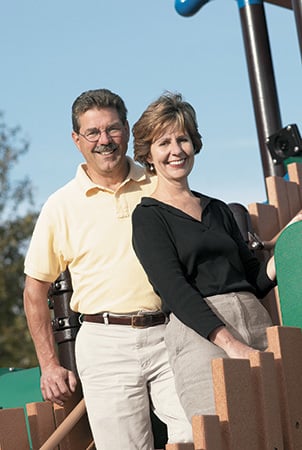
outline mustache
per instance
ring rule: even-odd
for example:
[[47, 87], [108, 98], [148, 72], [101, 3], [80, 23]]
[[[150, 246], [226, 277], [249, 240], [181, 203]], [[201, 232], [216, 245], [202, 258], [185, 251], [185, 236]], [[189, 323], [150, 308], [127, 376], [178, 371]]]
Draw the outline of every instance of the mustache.
[[95, 147], [92, 151], [92, 153], [95, 153], [102, 154], [109, 151], [115, 151], [118, 147], [118, 145], [117, 144], [112, 142], [113, 143], [111, 143], [104, 145], [99, 145]]

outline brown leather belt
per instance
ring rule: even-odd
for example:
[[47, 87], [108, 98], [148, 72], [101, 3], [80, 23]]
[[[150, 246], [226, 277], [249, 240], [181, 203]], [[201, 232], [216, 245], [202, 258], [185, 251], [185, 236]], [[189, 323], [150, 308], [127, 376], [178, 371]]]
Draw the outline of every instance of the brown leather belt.
[[121, 314], [122, 315], [106, 312], [101, 313], [93, 314], [83, 314], [80, 318], [80, 322], [84, 321], [89, 322], [107, 324], [105, 325], [113, 324], [122, 325], [126, 325], [130, 326], [134, 328], [145, 328], [163, 324], [167, 322], [167, 316], [162, 312], [155, 312], [151, 313], [147, 312], [143, 313]]

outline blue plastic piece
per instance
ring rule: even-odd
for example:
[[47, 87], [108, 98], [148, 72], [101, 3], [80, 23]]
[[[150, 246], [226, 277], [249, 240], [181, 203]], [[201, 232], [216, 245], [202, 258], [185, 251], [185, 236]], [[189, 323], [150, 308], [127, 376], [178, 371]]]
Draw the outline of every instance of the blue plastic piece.
[[254, 5], [259, 5], [263, 4], [263, 0], [238, 0], [238, 5], [239, 9], [243, 8], [249, 5], [251, 6]]
[[[178, 13], [183, 16], [188, 17], [192, 16], [200, 10], [202, 6], [203, 6], [211, 0], [175, 0], [175, 8]], [[248, 5], [253, 5], [262, 4], [264, 0], [237, 0], [238, 6], [240, 9], [245, 7]]]
[[200, 10], [202, 6], [203, 6], [211, 0], [175, 0], [175, 8], [178, 13], [183, 16], [188, 17], [192, 16], [193, 15]]

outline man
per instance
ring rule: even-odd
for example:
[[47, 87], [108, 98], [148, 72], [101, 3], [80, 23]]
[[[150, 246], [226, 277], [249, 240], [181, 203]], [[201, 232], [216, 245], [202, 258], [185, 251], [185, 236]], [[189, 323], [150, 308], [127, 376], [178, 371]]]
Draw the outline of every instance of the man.
[[168, 427], [169, 442], [191, 442], [191, 426], [187, 420], [177, 397], [164, 343], [164, 335], [166, 318], [162, 312], [160, 299], [153, 291], [142, 268], [136, 258], [131, 243], [131, 213], [142, 196], [151, 194], [155, 185], [155, 179], [134, 163], [126, 154], [130, 134], [126, 108], [122, 99], [117, 95], [105, 89], [86, 91], [76, 99], [72, 107], [73, 140], [86, 161], [79, 166], [75, 178], [49, 197], [42, 209], [36, 225], [25, 261], [25, 274], [24, 305], [29, 327], [35, 346], [41, 369], [41, 388], [44, 399], [61, 404], [72, 394], [76, 385], [75, 374], [61, 366], [56, 355], [46, 296], [51, 284], [68, 266], [71, 276], [73, 291], [70, 305], [72, 310], [81, 313], [82, 325], [76, 338], [76, 362], [82, 385], [88, 416], [96, 447], [105, 450], [153, 450], [153, 442], [149, 414], [149, 396], [153, 410]]

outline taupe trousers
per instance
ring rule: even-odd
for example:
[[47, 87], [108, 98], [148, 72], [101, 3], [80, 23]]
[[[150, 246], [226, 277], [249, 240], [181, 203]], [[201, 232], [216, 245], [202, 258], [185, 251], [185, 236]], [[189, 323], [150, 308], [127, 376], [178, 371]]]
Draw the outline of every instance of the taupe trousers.
[[[211, 361], [215, 358], [227, 358], [226, 354], [222, 349], [201, 336], [196, 332], [185, 325], [172, 314], [166, 329], [165, 339], [168, 350], [170, 361], [175, 377], [176, 389], [189, 421], [193, 415], [215, 414], [214, 394], [213, 394]], [[248, 292], [240, 292], [213, 296], [206, 298], [207, 303], [226, 325], [230, 332], [241, 341], [258, 350], [265, 350], [267, 346], [266, 328], [272, 325], [268, 312], [254, 295]]]

